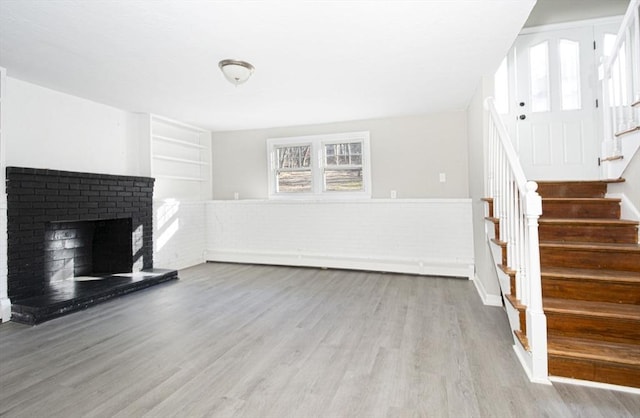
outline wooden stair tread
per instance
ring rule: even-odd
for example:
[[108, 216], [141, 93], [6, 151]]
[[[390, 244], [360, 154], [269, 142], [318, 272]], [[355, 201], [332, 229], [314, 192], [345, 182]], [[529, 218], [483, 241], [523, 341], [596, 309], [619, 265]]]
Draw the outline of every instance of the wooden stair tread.
[[506, 247], [507, 243], [496, 238], [492, 238], [491, 241], [497, 245], [501, 247]]
[[525, 333], [520, 330], [514, 330], [514, 333], [520, 343], [524, 349], [526, 351], [530, 351], [530, 347], [529, 344], [528, 339]]
[[638, 226], [640, 222], [629, 220], [602, 218], [549, 218], [539, 217], [539, 224], [565, 225], [565, 224], [586, 226], [588, 225], [609, 226], [613, 227], [620, 226]]
[[640, 272], [599, 269], [587, 269], [558, 267], [543, 267], [540, 274], [544, 277], [560, 277], [568, 279], [587, 280], [609, 282], [615, 281], [617, 282], [636, 283], [640, 285]]
[[588, 204], [611, 203], [621, 203], [621, 198], [589, 197], [547, 197], [549, 198], [542, 197], [542, 202], [565, 203], [577, 203]]
[[562, 337], [556, 336], [548, 339], [548, 354], [557, 356], [578, 358], [617, 363], [625, 365], [640, 366], [640, 346], [632, 344], [599, 341], [583, 339]]
[[498, 268], [502, 270], [505, 274], [510, 275], [515, 275], [516, 273], [516, 271], [502, 264], [497, 264]]
[[615, 319], [623, 319], [636, 321], [640, 321], [640, 305], [625, 304], [621, 304], [606, 302], [598, 302], [568, 299], [548, 298], [543, 298], [543, 308], [545, 312], [563, 313], [595, 317], [603, 317]]
[[540, 185], [565, 185], [602, 184], [620, 183], [625, 182], [625, 178], [618, 178], [614, 179], [590, 180], [536, 180], [536, 183]]
[[514, 308], [520, 311], [522, 311], [526, 310], [526, 305], [523, 305], [520, 300], [515, 297], [515, 295], [510, 294], [506, 294], [505, 297], [511, 304]]
[[569, 181], [552, 180], [548, 181], [537, 181], [538, 187], [537, 192], [543, 199], [548, 198], [604, 198], [607, 192], [608, 184], [624, 182], [624, 179], [619, 178], [617, 179], [595, 180], [583, 181], [579, 180]]
[[576, 242], [554, 241], [545, 241], [539, 243], [540, 248], [546, 248], [569, 249], [587, 251], [616, 252], [640, 253], [640, 244], [609, 243], [590, 243]]

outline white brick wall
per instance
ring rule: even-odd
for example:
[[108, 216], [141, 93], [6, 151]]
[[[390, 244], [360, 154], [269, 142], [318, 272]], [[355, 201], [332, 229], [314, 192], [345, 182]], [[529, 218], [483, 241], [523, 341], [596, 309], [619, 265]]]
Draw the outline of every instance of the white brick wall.
[[154, 218], [154, 267], [161, 268], [181, 269], [204, 262], [204, 251], [206, 247], [206, 231], [204, 227], [206, 223], [205, 215], [206, 201], [182, 201], [167, 199], [169, 200], [154, 200], [153, 206]]
[[0, 322], [7, 322], [10, 318], [10, 302], [8, 298], [7, 267], [7, 223], [6, 212], [7, 208], [6, 185], [6, 162], [5, 113], [5, 96], [6, 70], [0, 67]]
[[425, 274], [473, 277], [473, 254], [471, 204], [470, 199], [431, 199], [401, 200], [375, 199], [370, 200], [343, 202], [323, 202], [240, 200], [211, 201], [207, 203], [207, 260], [218, 261], [247, 262], [377, 270]]

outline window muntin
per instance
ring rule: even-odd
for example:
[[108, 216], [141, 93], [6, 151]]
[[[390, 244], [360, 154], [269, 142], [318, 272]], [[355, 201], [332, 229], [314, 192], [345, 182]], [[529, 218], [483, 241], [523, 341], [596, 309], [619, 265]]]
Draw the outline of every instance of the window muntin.
[[267, 141], [269, 157], [269, 198], [335, 198], [370, 197], [369, 132], [355, 132], [351, 133], [310, 136], [291, 138], [274, 138]]

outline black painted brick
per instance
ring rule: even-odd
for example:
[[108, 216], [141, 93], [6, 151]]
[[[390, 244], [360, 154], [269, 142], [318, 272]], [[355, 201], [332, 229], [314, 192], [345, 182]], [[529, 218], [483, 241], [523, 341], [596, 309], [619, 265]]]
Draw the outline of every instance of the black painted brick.
[[130, 176], [116, 176], [93, 173], [84, 173], [16, 167], [7, 167], [8, 234], [10, 238], [8, 243], [9, 265], [8, 277], [10, 296], [18, 299], [39, 294], [46, 288], [43, 278], [44, 264], [44, 246], [43, 241], [46, 222], [120, 218], [131, 218], [134, 225], [144, 225], [143, 248], [138, 254], [144, 257], [144, 268], [153, 268], [152, 211], [151, 207], [154, 179]]

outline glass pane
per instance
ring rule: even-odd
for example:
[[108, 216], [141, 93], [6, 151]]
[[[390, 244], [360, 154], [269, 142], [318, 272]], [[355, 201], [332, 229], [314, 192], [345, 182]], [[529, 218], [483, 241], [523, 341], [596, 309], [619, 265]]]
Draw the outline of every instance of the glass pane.
[[310, 167], [311, 157], [311, 145], [303, 145], [301, 146], [279, 147], [278, 146], [277, 151], [278, 164], [277, 168], [303, 168]]
[[503, 115], [509, 112], [509, 99], [508, 76], [507, 57], [505, 57], [499, 67], [494, 76], [494, 93], [496, 110]]
[[562, 110], [573, 110], [581, 108], [580, 73], [580, 67], [579, 42], [562, 39], [559, 42], [559, 48], [561, 79], [561, 88]]
[[285, 171], [277, 173], [277, 193], [286, 193], [311, 192], [311, 184], [312, 178], [310, 170], [306, 170], [302, 171]]
[[342, 169], [340, 170], [325, 170], [325, 191], [363, 191], [363, 184], [362, 169]]
[[362, 161], [362, 144], [358, 141], [353, 143], [327, 144], [325, 146], [325, 161], [327, 166], [333, 166], [340, 165], [338, 166], [351, 165], [361, 165]]
[[531, 80], [531, 98], [532, 102], [531, 109], [534, 112], [544, 112], [550, 110], [549, 79], [548, 43], [546, 41], [535, 46], [531, 47], [529, 51]]

